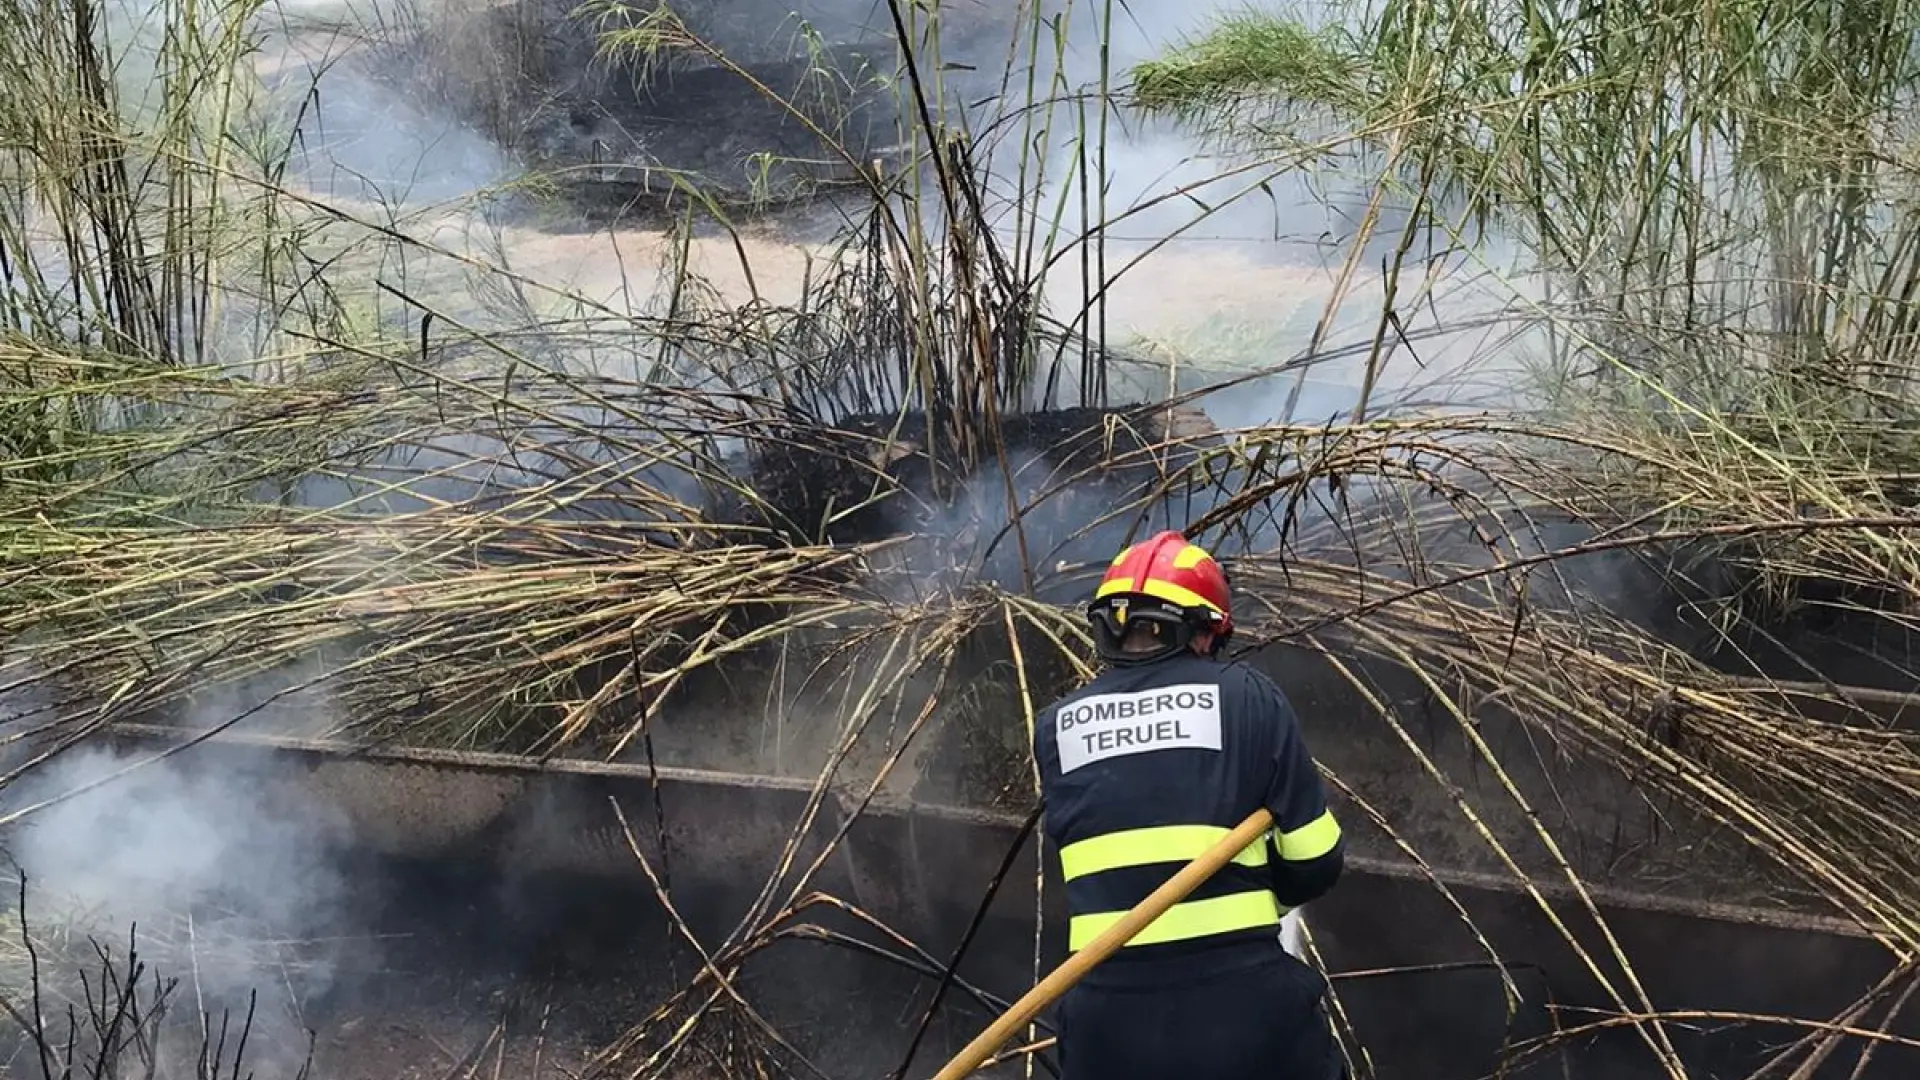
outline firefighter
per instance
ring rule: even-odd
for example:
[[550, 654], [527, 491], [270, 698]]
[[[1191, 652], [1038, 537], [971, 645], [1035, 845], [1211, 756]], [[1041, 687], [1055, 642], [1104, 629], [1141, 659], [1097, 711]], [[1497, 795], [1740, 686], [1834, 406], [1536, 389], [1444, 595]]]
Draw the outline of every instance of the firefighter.
[[1069, 949], [1076, 952], [1261, 806], [1271, 812], [1276, 826], [1071, 988], [1057, 1006], [1058, 1049], [1064, 1080], [1333, 1080], [1346, 1074], [1344, 1059], [1326, 1016], [1324, 977], [1283, 948], [1280, 938], [1283, 914], [1324, 895], [1342, 873], [1344, 842], [1288, 700], [1271, 680], [1242, 663], [1220, 658], [1233, 630], [1227, 577], [1207, 551], [1169, 530], [1124, 550], [1109, 566], [1086, 613], [1105, 669], [1089, 684], [1048, 707], [1037, 719], [1034, 749], [1041, 777], [1045, 834], [1059, 855], [1069, 910]]

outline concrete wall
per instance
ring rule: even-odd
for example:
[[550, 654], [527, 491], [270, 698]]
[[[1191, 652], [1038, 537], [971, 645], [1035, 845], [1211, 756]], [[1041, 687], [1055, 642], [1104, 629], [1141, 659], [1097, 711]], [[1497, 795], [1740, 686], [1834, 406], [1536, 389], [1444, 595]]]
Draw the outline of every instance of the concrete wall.
[[[1498, 772], [1469, 740], [1452, 712], [1423, 684], [1395, 665], [1348, 660], [1439, 776], [1431, 775], [1404, 738], [1326, 660], [1301, 648], [1278, 646], [1259, 660], [1291, 697], [1313, 754], [1339, 781], [1330, 792], [1357, 855], [1411, 865], [1402, 843], [1429, 864], [1451, 871], [1509, 875], [1508, 859], [1534, 877], [1566, 880], [1561, 858], [1585, 881], [1652, 895], [1735, 902], [1790, 911], [1834, 915], [1817, 894], [1730, 830], [1701, 816], [1678, 799], [1636, 784], [1614, 767], [1509, 716], [1495, 700], [1463, 701], [1498, 763]], [[1031, 803], [1025, 727], [1016, 704], [1008, 700], [1000, 711], [953, 717], [926, 734], [912, 793], [918, 798], [1014, 810]], [[1364, 808], [1341, 793], [1341, 784], [1368, 805]]]
[[[770, 877], [780, 877], [774, 909], [833, 835], [846, 831], [808, 887], [827, 891], [875, 915], [941, 958], [955, 947], [1019, 831], [1019, 818], [971, 810], [875, 804], [857, 815], [850, 796], [830, 792], [816, 799], [806, 782], [696, 770], [566, 762], [544, 767], [500, 756], [404, 751], [355, 752], [291, 740], [225, 738], [188, 750], [197, 769], [271, 758], [283, 781], [342, 810], [364, 850], [392, 859], [459, 864], [480, 877], [576, 880], [643, 900], [651, 891], [608, 804], [617, 800], [654, 867], [669, 871], [677, 904], [709, 944], [731, 929]], [[1488, 957], [1439, 888], [1398, 864], [1359, 856], [1347, 882], [1308, 914], [1342, 1001], [1380, 1077], [1465, 1080], [1490, 1070], [1509, 1027], [1498, 977], [1488, 969], [1352, 974], [1411, 965], [1475, 963]], [[1828, 1019], [1882, 978], [1889, 963], [1879, 945], [1831, 921], [1601, 889], [1598, 907], [1658, 1008], [1741, 1011]], [[1546, 1004], [1608, 1008], [1609, 997], [1541, 908], [1548, 905], [1578, 941], [1599, 940], [1582, 902], [1564, 889], [1544, 889], [1536, 900], [1502, 878], [1448, 869], [1438, 876], [1506, 964], [1525, 999], [1510, 1025], [1515, 1038], [1547, 1030]], [[1029, 839], [1022, 846], [961, 975], [1009, 999], [1031, 984], [1035, 895], [1057, 928], [1059, 885]], [[1780, 1028], [1743, 1030], [1705, 1021], [1694, 1034], [1671, 1028], [1694, 1076], [1744, 1076], [1774, 1047], [1804, 1033]], [[1624, 1029], [1538, 1064], [1539, 1074], [1595, 1080], [1657, 1075], [1633, 1032]], [[1884, 1080], [1920, 1075], [1920, 1057], [1910, 1048], [1881, 1048], [1862, 1078]], [[969, 1030], [964, 1020], [922, 1051], [916, 1075], [927, 1075]], [[126, 728], [114, 736], [126, 746], [156, 748], [180, 737], [163, 729]], [[1855, 1054], [1837, 1053], [1819, 1078], [1847, 1076]], [[788, 858], [784, 851], [811, 804], [816, 812]], [[1047, 967], [1062, 955], [1056, 934], [1043, 940]], [[880, 1031], [865, 1038], [905, 1042], [905, 1031]], [[1920, 1037], [1920, 1021], [1909, 1019], [1894, 1029]], [[1620, 985], [1620, 973], [1604, 961], [1601, 970]]]

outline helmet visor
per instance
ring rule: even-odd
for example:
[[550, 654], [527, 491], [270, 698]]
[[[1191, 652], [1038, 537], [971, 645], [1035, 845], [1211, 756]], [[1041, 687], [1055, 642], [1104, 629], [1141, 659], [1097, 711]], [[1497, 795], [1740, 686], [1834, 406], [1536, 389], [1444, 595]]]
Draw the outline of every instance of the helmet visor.
[[1190, 643], [1197, 628], [1195, 614], [1155, 598], [1132, 595], [1105, 597], [1087, 606], [1087, 617], [1094, 628], [1103, 654], [1120, 655], [1124, 640], [1143, 631], [1160, 647], [1145, 653], [1127, 655], [1156, 656], [1183, 649]]

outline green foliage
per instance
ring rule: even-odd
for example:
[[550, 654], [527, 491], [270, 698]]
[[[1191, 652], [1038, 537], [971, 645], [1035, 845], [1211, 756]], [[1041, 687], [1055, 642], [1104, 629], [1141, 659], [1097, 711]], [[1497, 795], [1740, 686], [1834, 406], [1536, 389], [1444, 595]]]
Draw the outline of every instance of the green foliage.
[[[1006, 63], [1011, 193], [985, 181], [986, 139], [949, 124], [938, 5], [894, 5], [911, 71], [894, 82], [919, 170], [884, 181], [787, 303], [763, 293], [733, 207], [682, 175], [685, 214], [660, 236], [660, 288], [624, 306], [557, 287], [434, 239], [449, 211], [329, 203], [289, 178], [284, 116], [253, 81], [246, 6], [216, 20], [187, 0], [166, 5], [152, 113], [118, 98], [105, 51], [64, 45], [42, 63], [15, 59], [98, 14], [88, 0], [49, 0], [13, 11], [0, 70], [7, 270], [0, 381], [0, 687], [57, 688], [41, 732], [75, 738], [124, 716], [182, 708], [197, 689], [268, 684], [276, 697], [324, 686], [317, 733], [539, 752], [621, 753], [702, 677], [806, 664], [796, 683], [833, 682], [823, 788], [862, 738], [893, 762], [945, 699], [1005, 749], [1062, 676], [1083, 675], [1086, 640], [1072, 607], [1095, 565], [1051, 557], [1042, 500], [1129, 468], [1154, 478], [1052, 532], [1133, 528], [1178, 501], [1207, 542], [1259, 537], [1234, 568], [1249, 589], [1242, 641], [1292, 643], [1320, 657], [1356, 696], [1349, 720], [1422, 768], [1442, 809], [1464, 813], [1494, 870], [1580, 880], [1609, 868], [1558, 846], [1549, 781], [1518, 780], [1484, 739], [1480, 702], [1502, 702], [1512, 723], [1675, 797], [1789, 868], [1804, 901], [1853, 915], [1911, 954], [1920, 871], [1903, 839], [1919, 800], [1911, 741], [1897, 732], [1820, 723], [1755, 697], [1690, 650], [1590, 605], [1562, 564], [1596, 552], [1725, 547], [1730, 589], [1668, 581], [1662, 599], [1707, 592], [1716, 645], [1736, 652], [1754, 584], [1811, 579], [1858, 589], [1828, 603], [1899, 628], [1920, 601], [1920, 557], [1904, 478], [1920, 471], [1910, 342], [1920, 254], [1906, 113], [1915, 14], [1902, 4], [1673, 3], [1552, 9], [1506, 0], [1387, 3], [1349, 32], [1243, 13], [1132, 73], [1135, 101], [1290, 163], [1363, 147], [1373, 190], [1359, 239], [1372, 239], [1391, 201], [1408, 207], [1363, 353], [1373, 379], [1434, 267], [1415, 240], [1496, 226], [1519, 235], [1545, 285], [1517, 299], [1513, 318], [1547, 332], [1557, 415], [1409, 418], [1168, 435], [1138, 415], [1097, 412], [1098, 461], [1053, 469], [1023, 506], [1003, 418], [1074, 382], [1092, 407], [1129, 373], [1142, 397], [1193, 391], [1274, 342], [1228, 320], [1130, 373], [1108, 359], [1096, 300], [1057, 320], [1045, 308], [1048, 272], [1078, 260], [1086, 297], [1106, 286], [1107, 105], [1057, 74], [1064, 33], [1033, 11]], [[885, 436], [795, 457], [799, 487], [841, 469], [879, 496], [907, 469], [978, 465], [964, 521], [915, 537], [829, 545], [745, 478], [751, 460], [829, 436], [804, 417], [838, 410], [914, 414]], [[671, 9], [596, 2], [601, 60], [751, 73]], [[1477, 789], [1438, 765], [1356, 657], [1393, 665], [1458, 733]], [[729, 298], [691, 266], [696, 221], [736, 254], [751, 297]], [[1019, 553], [1019, 585], [982, 583], [969, 529]], [[986, 638], [1008, 693], [975, 692], [959, 659]], [[1575, 526], [1598, 541], [1553, 548]], [[1486, 803], [1519, 809], [1490, 825]], [[1069, 234], [1069, 199], [1089, 226]]]
[[1251, 13], [1242, 13], [1221, 19], [1208, 34], [1178, 46], [1164, 56], [1137, 64], [1132, 74], [1133, 103], [1148, 109], [1191, 109], [1237, 101], [1253, 94], [1349, 110], [1362, 109], [1364, 100], [1353, 96], [1363, 85], [1356, 69], [1357, 60], [1341, 34], [1324, 30], [1314, 31], [1288, 20]]
[[[1625, 519], [1657, 507], [1694, 523], [1739, 521], [1759, 506], [1814, 506], [1833, 514], [1898, 512], [1911, 496], [1863, 477], [1920, 466], [1920, 459], [1842, 434], [1880, 425], [1906, 430], [1917, 422], [1911, 297], [1920, 286], [1920, 227], [1908, 210], [1920, 194], [1910, 133], [1920, 6], [1903, 0], [1812, 6], [1763, 0], [1730, 4], [1556, 5], [1513, 0], [1391, 1], [1363, 16], [1354, 35], [1311, 34], [1279, 15], [1233, 17], [1183, 55], [1233, 57], [1255, 40], [1316, 40], [1329, 55], [1262, 74], [1221, 60], [1238, 78], [1168, 83], [1157, 61], [1135, 74], [1158, 90], [1151, 103], [1205, 126], [1256, 103], [1301, 95], [1300, 66], [1345, 79], [1312, 99], [1335, 109], [1353, 141], [1369, 148], [1375, 194], [1413, 208], [1408, 228], [1464, 237], [1490, 226], [1519, 240], [1532, 262], [1512, 315], [1541, 329], [1548, 353], [1538, 365], [1564, 417], [1626, 436], [1674, 467], [1662, 472], [1611, 472], [1599, 498]], [[1857, 535], [1835, 542], [1891, 580], [1908, 581], [1913, 558], [1881, 538]], [[1815, 565], [1839, 568], [1793, 544], [1757, 560], [1777, 598]], [[1277, 142], [1286, 131], [1238, 128], [1240, 140]]]
[[[1385, 154], [1382, 179], [1444, 230], [1495, 220], [1524, 239], [1557, 292], [1558, 318], [1578, 322], [1579, 352], [1641, 367], [1657, 358], [1670, 363], [1657, 379], [1723, 405], [1742, 402], [1767, 382], [1889, 358], [1879, 345], [1905, 332], [1898, 300], [1919, 268], [1903, 213], [1916, 193], [1904, 128], [1918, 60], [1909, 43], [1920, 26], [1920, 7], [1900, 0], [1814, 7], [1763, 0], [1737, 4], [1553, 5], [1508, 0], [1384, 3], [1355, 36], [1310, 31], [1279, 15], [1235, 15], [1198, 42], [1134, 72], [1142, 103], [1213, 120], [1249, 101], [1305, 99], [1338, 110], [1354, 135]], [[1759, 334], [1772, 340], [1738, 342], [1739, 363], [1713, 335]]]

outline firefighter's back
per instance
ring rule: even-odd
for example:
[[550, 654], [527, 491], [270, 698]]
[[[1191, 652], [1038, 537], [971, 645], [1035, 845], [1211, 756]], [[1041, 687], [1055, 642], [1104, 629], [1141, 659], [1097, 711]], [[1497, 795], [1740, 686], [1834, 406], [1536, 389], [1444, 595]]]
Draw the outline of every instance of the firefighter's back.
[[1280, 937], [1285, 908], [1273, 885], [1289, 827], [1297, 838], [1332, 827], [1315, 776], [1310, 791], [1296, 794], [1298, 735], [1279, 689], [1247, 666], [1189, 653], [1138, 666], [1114, 667], [1040, 716], [1034, 744], [1046, 803], [1045, 826], [1066, 880], [1070, 950], [1082, 948], [1183, 866], [1210, 848], [1263, 805], [1284, 818], [1278, 843], [1271, 837], [1251, 846], [1086, 976], [1058, 1005], [1065, 1080], [1234, 1080], [1258, 1078], [1324, 1080], [1338, 1075], [1340, 1058], [1324, 1019], [1322, 976], [1284, 951]]

